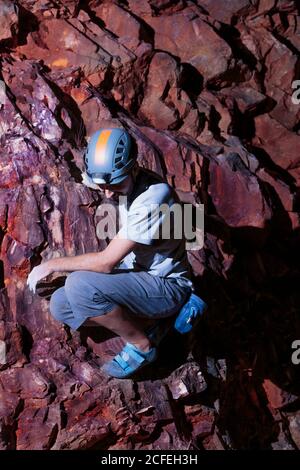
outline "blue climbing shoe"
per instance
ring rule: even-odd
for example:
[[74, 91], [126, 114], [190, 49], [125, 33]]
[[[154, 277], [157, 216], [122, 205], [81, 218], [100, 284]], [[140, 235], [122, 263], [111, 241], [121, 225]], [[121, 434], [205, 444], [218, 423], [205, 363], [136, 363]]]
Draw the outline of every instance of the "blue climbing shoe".
[[118, 378], [126, 378], [130, 376], [135, 373], [143, 367], [151, 363], [156, 360], [157, 356], [157, 351], [156, 347], [153, 347], [147, 352], [142, 351], [130, 343], [126, 343], [126, 344], [120, 353], [115, 356], [112, 360], [102, 366], [101, 370], [110, 376]]
[[188, 301], [184, 305], [181, 309], [175, 321], [174, 327], [179, 333], [184, 334], [190, 332], [195, 325], [196, 325], [206, 309], [207, 309], [207, 305], [201, 298], [196, 295], [192, 293], [190, 296]]

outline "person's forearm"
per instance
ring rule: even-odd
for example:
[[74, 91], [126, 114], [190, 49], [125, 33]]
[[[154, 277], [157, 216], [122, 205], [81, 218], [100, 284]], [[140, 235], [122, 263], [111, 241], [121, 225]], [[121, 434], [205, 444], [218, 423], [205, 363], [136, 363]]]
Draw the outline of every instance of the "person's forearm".
[[113, 267], [110, 265], [106, 259], [105, 254], [96, 252], [97, 253], [90, 253], [74, 256], [55, 258], [48, 261], [51, 271], [56, 272], [75, 271], [80, 270], [84, 270], [98, 272], [111, 272]]

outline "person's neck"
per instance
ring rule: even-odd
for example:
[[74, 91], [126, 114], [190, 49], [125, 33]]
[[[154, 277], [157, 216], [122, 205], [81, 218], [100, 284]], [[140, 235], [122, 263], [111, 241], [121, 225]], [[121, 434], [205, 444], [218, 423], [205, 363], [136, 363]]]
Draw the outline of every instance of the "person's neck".
[[135, 187], [137, 183], [137, 179], [139, 174], [140, 168], [139, 166], [132, 172], [131, 177], [132, 182], [131, 186], [130, 191], [131, 193]]
[[135, 191], [137, 187], [137, 183], [140, 167], [136, 167], [138, 168], [133, 172], [132, 171], [131, 178], [131, 185], [127, 193], [128, 200], [131, 200], [134, 195]]

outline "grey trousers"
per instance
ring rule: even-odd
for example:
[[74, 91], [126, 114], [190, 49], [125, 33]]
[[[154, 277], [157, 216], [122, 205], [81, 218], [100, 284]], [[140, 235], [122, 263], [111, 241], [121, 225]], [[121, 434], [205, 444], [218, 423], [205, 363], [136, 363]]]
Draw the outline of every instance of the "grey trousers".
[[120, 305], [128, 308], [130, 314], [144, 318], [163, 318], [176, 314], [188, 299], [192, 289], [188, 286], [182, 286], [177, 283], [176, 279], [154, 276], [145, 271], [139, 271], [116, 269], [111, 273], [98, 273], [90, 271], [75, 271], [68, 275], [64, 286], [56, 290], [52, 295], [50, 301], [50, 312], [54, 318], [76, 330], [89, 318], [104, 315]]

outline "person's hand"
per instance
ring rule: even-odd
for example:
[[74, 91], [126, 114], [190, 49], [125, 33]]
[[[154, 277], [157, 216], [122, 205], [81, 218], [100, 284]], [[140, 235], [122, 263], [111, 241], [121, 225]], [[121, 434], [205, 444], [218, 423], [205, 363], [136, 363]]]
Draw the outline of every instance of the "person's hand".
[[32, 292], [35, 293], [36, 289], [36, 284], [42, 279], [46, 277], [53, 272], [50, 262], [44, 262], [38, 266], [34, 267], [32, 271], [30, 273], [27, 280], [27, 284]]

